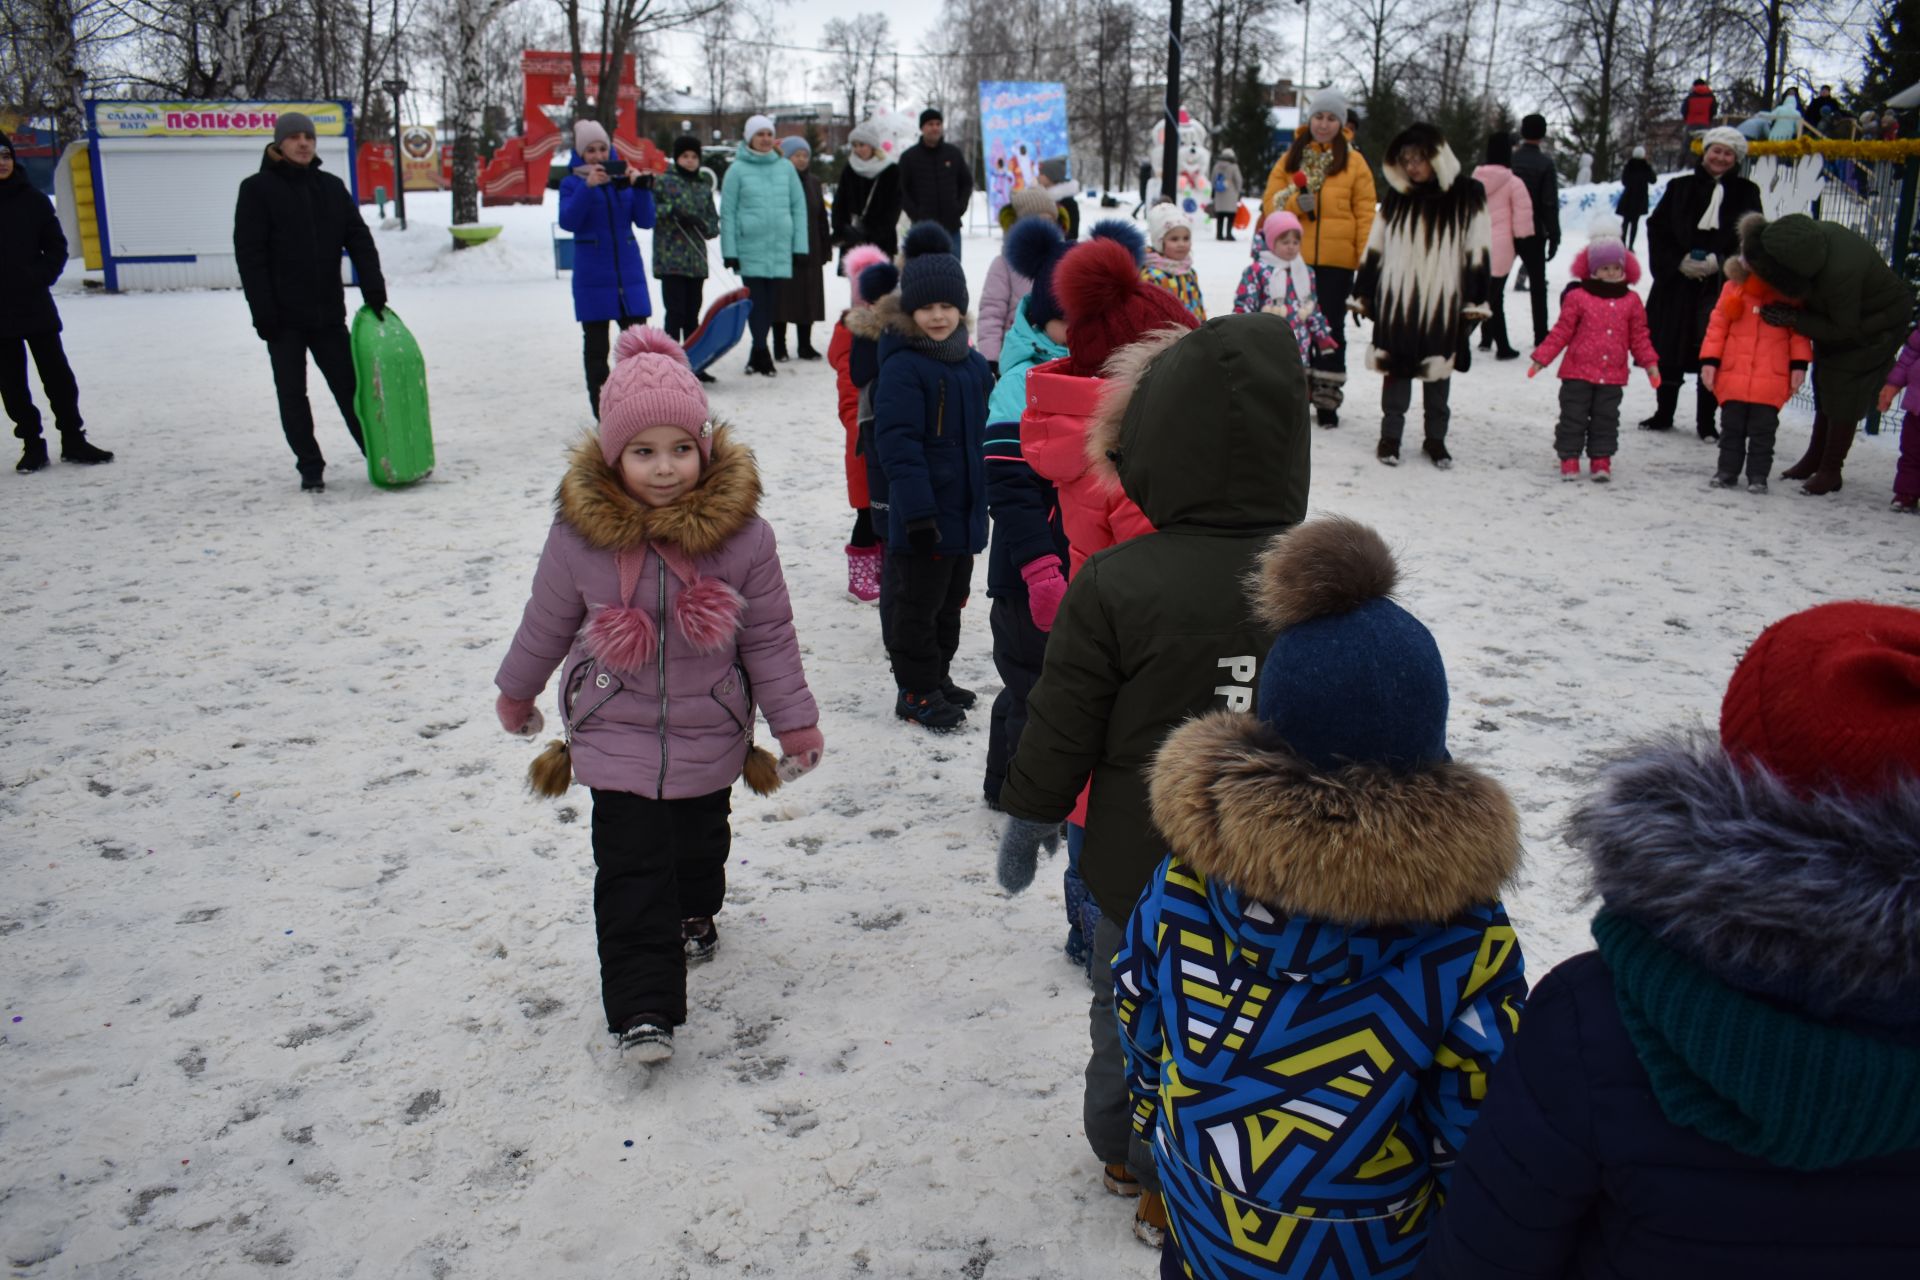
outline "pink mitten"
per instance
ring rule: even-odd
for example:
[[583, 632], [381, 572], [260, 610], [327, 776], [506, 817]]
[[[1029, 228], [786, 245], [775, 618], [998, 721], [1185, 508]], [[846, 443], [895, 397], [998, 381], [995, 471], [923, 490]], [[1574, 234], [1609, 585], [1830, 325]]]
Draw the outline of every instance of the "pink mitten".
[[502, 691], [496, 701], [496, 713], [503, 728], [509, 733], [530, 737], [538, 735], [544, 729], [544, 719], [533, 699], [514, 699]]
[[1067, 581], [1061, 572], [1059, 558], [1052, 556], [1043, 556], [1027, 563], [1020, 570], [1027, 585], [1030, 614], [1035, 625], [1043, 632], [1050, 632], [1067, 588]]
[[777, 735], [782, 755], [777, 767], [782, 781], [792, 781], [817, 767], [824, 753], [824, 738], [816, 725]]

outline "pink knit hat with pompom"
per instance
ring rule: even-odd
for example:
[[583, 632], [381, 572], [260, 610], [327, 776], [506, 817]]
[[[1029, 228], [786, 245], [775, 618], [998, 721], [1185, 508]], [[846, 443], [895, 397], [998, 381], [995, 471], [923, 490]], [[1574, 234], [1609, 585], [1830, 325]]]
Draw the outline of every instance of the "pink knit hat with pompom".
[[848, 251], [843, 258], [844, 272], [850, 284], [851, 303], [855, 307], [866, 306], [877, 300], [863, 297], [860, 290], [860, 275], [870, 267], [891, 261], [890, 257], [883, 249], [871, 244], [862, 244]]
[[600, 403], [600, 441], [604, 460], [612, 467], [635, 436], [651, 426], [673, 426], [693, 437], [701, 453], [703, 465], [710, 460], [714, 429], [706, 397], [692, 370], [684, 349], [659, 329], [637, 325], [622, 331], [615, 347], [618, 362], [602, 388]]
[[1270, 248], [1276, 243], [1280, 235], [1290, 232], [1303, 232], [1302, 224], [1296, 215], [1286, 210], [1277, 210], [1269, 214], [1262, 226], [1263, 239]]

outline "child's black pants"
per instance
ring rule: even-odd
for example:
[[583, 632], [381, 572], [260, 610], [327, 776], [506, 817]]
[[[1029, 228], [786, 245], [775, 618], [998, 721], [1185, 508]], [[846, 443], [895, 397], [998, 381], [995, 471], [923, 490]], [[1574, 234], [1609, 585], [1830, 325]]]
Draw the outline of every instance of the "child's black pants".
[[888, 556], [897, 571], [897, 586], [893, 596], [893, 617], [889, 645], [897, 686], [915, 694], [941, 689], [947, 680], [950, 663], [959, 646], [961, 611], [969, 594], [973, 557], [907, 553], [896, 553]]
[[593, 789], [592, 839], [596, 868], [594, 903], [604, 1009], [610, 1031], [618, 1033], [638, 1014], [653, 1014], [678, 1025], [686, 1021], [686, 973], [681, 921], [718, 914], [725, 894], [725, 864], [730, 847], [730, 787], [701, 796], [659, 801], [628, 792]]

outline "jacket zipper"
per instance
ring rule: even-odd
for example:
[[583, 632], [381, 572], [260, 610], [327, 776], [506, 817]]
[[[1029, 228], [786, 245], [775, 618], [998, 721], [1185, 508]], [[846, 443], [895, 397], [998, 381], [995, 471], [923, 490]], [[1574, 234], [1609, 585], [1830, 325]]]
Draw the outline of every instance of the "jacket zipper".
[[657, 664], [659, 687], [659, 740], [660, 766], [656, 797], [664, 799], [664, 785], [668, 764], [668, 700], [666, 680], [667, 619], [666, 598], [666, 563], [656, 552], [659, 568], [658, 596], [660, 616], [657, 650]]
[[608, 205], [609, 241], [613, 254], [613, 264], [616, 280], [616, 293], [618, 301], [619, 315], [616, 319], [616, 325], [630, 314], [628, 310], [624, 292], [624, 283], [619, 264], [618, 253], [618, 241], [624, 229], [618, 224], [617, 215], [618, 211], [612, 190], [612, 184], [608, 183], [605, 189], [605, 197]]
[[939, 438], [943, 435], [944, 419], [945, 384], [943, 376], [940, 387], [937, 411], [935, 437]]

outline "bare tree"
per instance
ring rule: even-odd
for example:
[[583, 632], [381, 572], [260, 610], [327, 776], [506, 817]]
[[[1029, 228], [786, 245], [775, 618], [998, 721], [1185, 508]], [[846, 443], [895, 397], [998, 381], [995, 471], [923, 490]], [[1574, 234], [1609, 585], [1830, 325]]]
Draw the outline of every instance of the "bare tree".
[[1419, 48], [1420, 27], [1415, 21], [1415, 0], [1336, 0], [1330, 7], [1330, 21], [1339, 38], [1335, 40], [1333, 58], [1359, 81], [1364, 101], [1372, 101], [1397, 78]]
[[[591, 51], [584, 45], [582, 0], [558, 0], [566, 28], [574, 80], [576, 118], [594, 118], [612, 133], [618, 121], [619, 102], [617, 87], [627, 56], [634, 55], [638, 64], [645, 61], [650, 51], [649, 37], [665, 31], [697, 25], [726, 6], [727, 0], [602, 0], [598, 13], [597, 36]], [[595, 66], [600, 90], [591, 100], [587, 89], [589, 60]]]
[[106, 0], [10, 0], [0, 7], [0, 85], [7, 104], [32, 115], [51, 115], [62, 138], [71, 139], [85, 132], [84, 99], [86, 95], [90, 69], [107, 46], [124, 37], [125, 23]]
[[849, 122], [858, 122], [864, 110], [871, 110], [880, 89], [888, 79], [882, 59], [883, 52], [892, 44], [889, 21], [883, 13], [863, 13], [850, 21], [836, 18], [828, 21], [823, 32], [823, 45], [828, 50], [827, 76], [846, 99]]
[[771, 105], [776, 97], [776, 69], [780, 66], [779, 49], [783, 34], [777, 17], [774, 0], [734, 0], [746, 31], [737, 38], [738, 50], [736, 85], [748, 105], [756, 109]]
[[1194, 85], [1203, 91], [1208, 127], [1217, 129], [1224, 122], [1237, 78], [1247, 63], [1262, 57], [1281, 62], [1281, 43], [1274, 21], [1280, 7], [1276, 0], [1200, 0], [1185, 11], [1186, 45], [1200, 74]]

